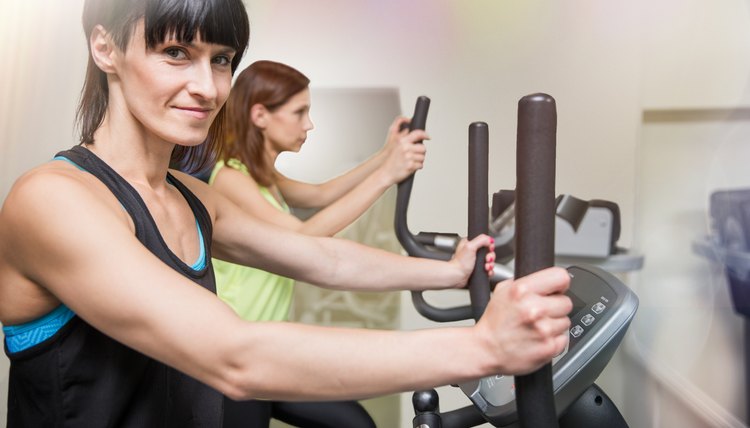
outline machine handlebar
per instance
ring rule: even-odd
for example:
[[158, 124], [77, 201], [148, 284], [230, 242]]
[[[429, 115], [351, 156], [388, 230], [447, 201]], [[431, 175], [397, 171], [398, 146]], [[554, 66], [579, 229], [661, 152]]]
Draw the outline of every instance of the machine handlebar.
[[[452, 253], [429, 247], [424, 244], [422, 239], [418, 239], [408, 228], [407, 216], [408, 206], [411, 195], [415, 174], [411, 175], [398, 184], [394, 225], [396, 235], [403, 248], [412, 256], [446, 261], [451, 259]], [[445, 322], [469, 319], [473, 316], [472, 307], [467, 305], [449, 308], [440, 308], [431, 305], [425, 300], [422, 291], [412, 291], [412, 301], [417, 311], [424, 317], [434, 321]], [[425, 129], [430, 100], [427, 96], [418, 96], [416, 103], [414, 113], [409, 125], [409, 130]]]

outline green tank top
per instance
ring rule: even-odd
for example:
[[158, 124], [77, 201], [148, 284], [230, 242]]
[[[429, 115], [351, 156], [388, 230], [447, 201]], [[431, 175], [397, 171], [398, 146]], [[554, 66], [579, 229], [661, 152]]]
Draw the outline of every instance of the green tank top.
[[[218, 296], [225, 302], [231, 306], [239, 316], [246, 320], [253, 321], [284, 321], [288, 319], [292, 301], [294, 288], [294, 280], [261, 270], [231, 263], [213, 258], [213, 263], [216, 279], [216, 287]], [[213, 184], [218, 171], [225, 166], [230, 167], [243, 173], [249, 175], [246, 165], [236, 159], [231, 159], [226, 163], [221, 161], [216, 164], [209, 179], [209, 184]], [[259, 186], [259, 190], [266, 200], [281, 211], [289, 213], [290, 209], [286, 203], [280, 204], [271, 194], [268, 188]]]

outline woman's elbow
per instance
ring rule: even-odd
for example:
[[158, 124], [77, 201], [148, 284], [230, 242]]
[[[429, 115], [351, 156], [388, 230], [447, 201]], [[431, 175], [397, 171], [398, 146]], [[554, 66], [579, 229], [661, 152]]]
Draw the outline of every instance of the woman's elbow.
[[216, 389], [224, 395], [233, 400], [245, 400], [257, 398], [262, 398], [262, 391], [266, 389], [262, 385], [262, 374], [255, 369], [252, 364], [227, 359], [215, 367], [216, 371]]

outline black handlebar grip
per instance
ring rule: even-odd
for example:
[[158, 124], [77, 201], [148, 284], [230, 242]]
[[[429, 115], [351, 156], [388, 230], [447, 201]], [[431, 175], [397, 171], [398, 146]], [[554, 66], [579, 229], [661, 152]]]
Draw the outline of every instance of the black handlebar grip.
[[547, 94], [534, 94], [523, 97], [519, 102], [517, 138], [517, 162], [516, 166], [517, 182], [515, 207], [516, 213], [516, 244], [517, 256], [515, 266], [516, 277], [522, 277], [553, 265], [554, 261], [554, 231], [556, 204], [555, 189], [556, 117], [555, 100]]
[[[397, 185], [396, 208], [394, 222], [394, 227], [397, 238], [408, 254], [412, 256], [444, 260], [450, 260], [451, 254], [429, 250], [417, 242], [414, 236], [409, 230], [407, 220], [407, 212], [415, 174], [413, 173]], [[430, 103], [430, 99], [425, 96], [418, 96], [416, 103], [414, 113], [410, 122], [409, 127], [410, 131], [417, 129], [425, 129], [427, 115]]]
[[[469, 160], [468, 169], [469, 173], [468, 186], [468, 239], [472, 239], [482, 234], [487, 234], [489, 226], [488, 175], [488, 165], [489, 133], [487, 124], [483, 122], [475, 122], [469, 125]], [[473, 316], [475, 320], [479, 320], [489, 302], [490, 294], [490, 285], [489, 278], [484, 268], [487, 247], [483, 247], [477, 251], [474, 269], [468, 283]]]
[[424, 130], [426, 127], [426, 121], [430, 103], [430, 98], [423, 96], [419, 96], [416, 101], [415, 110], [411, 120], [409, 124], [409, 131], [418, 130]]
[[[516, 206], [516, 254], [515, 269], [516, 279], [554, 265], [555, 181], [556, 132], [557, 120], [555, 100], [550, 95], [538, 93], [525, 96], [518, 102]], [[551, 362], [535, 372], [515, 379], [518, 412], [522, 428], [558, 427], [553, 394]]]

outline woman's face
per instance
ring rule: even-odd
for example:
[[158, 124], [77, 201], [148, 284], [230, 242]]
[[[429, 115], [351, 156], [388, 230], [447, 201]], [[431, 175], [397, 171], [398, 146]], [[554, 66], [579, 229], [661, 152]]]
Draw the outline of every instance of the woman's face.
[[123, 113], [135, 119], [147, 137], [151, 134], [171, 143], [189, 146], [200, 144], [206, 139], [210, 126], [226, 100], [231, 86], [231, 61], [236, 52], [231, 47], [203, 42], [198, 37], [190, 43], [182, 43], [175, 40], [166, 40], [152, 49], [146, 49], [142, 20], [136, 27], [126, 53], [118, 51], [116, 81], [121, 90], [114, 96], [121, 95], [127, 111], [110, 113]]
[[280, 153], [285, 151], [298, 152], [305, 141], [307, 137], [307, 132], [313, 129], [314, 126], [309, 116], [310, 106], [310, 93], [309, 89], [304, 89], [290, 98], [287, 102], [272, 112], [269, 112], [265, 125], [262, 129], [265, 141], [268, 147], [276, 153]]

